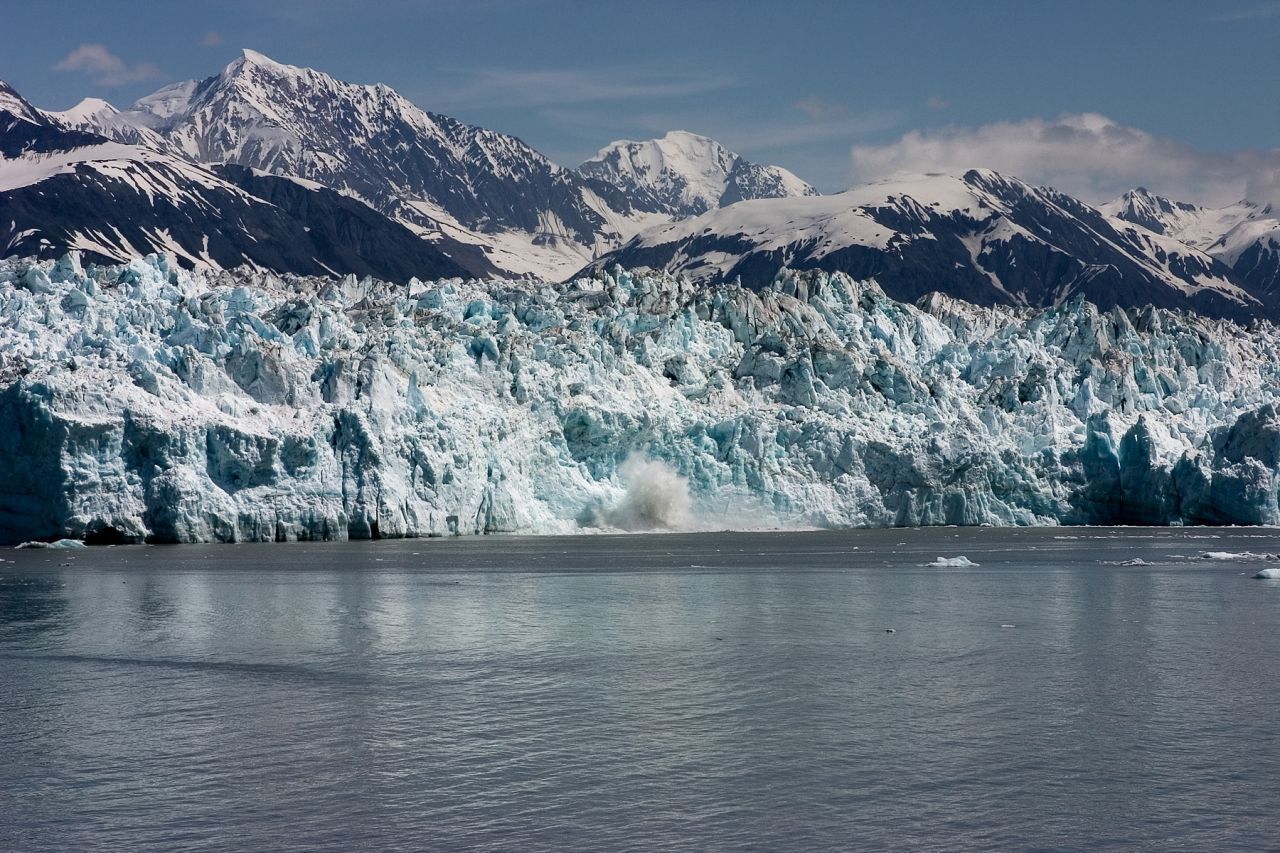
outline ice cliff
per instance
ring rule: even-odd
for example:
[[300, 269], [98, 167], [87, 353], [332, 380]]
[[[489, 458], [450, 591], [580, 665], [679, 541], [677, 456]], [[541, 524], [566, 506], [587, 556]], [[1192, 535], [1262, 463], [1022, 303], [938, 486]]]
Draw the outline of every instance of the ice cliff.
[[912, 307], [839, 273], [785, 274], [759, 293], [733, 286], [700, 288], [666, 276], [634, 277], [622, 271], [575, 283], [331, 280], [249, 273], [187, 273], [154, 256], [119, 267], [94, 268], [69, 255], [56, 262], [0, 262], [0, 541], [61, 538], [167, 542], [325, 539], [576, 530], [632, 517], [694, 526], [1108, 523], [1280, 523], [1276, 476], [1280, 466], [1280, 330], [1152, 309], [1101, 311], [1079, 300], [1042, 312], [979, 308], [937, 294]]

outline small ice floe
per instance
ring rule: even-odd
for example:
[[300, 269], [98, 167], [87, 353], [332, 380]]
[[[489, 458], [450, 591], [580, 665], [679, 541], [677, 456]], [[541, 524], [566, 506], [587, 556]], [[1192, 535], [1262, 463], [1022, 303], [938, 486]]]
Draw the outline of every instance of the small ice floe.
[[1104, 564], [1118, 566], [1152, 566], [1157, 564], [1141, 558], [1130, 558], [1130, 559], [1115, 561], [1104, 561]]
[[1280, 560], [1280, 555], [1272, 554], [1265, 554], [1249, 552], [1237, 552], [1212, 551], [1208, 552], [1203, 552], [1197, 559], [1213, 561], [1252, 560], [1256, 561], [1261, 560], [1271, 561]]
[[52, 542], [30, 541], [21, 543], [15, 547], [18, 549], [61, 549], [65, 550], [76, 549], [82, 549], [87, 547], [84, 543], [78, 540], [68, 539], [63, 538]]
[[1252, 576], [1255, 579], [1267, 579], [1280, 580], [1280, 568], [1269, 567], [1261, 570]]
[[885, 631], [887, 633], [896, 633], [896, 629], [890, 628], [886, 628]]
[[1016, 624], [1009, 623], [1005, 623], [1000, 625], [1000, 629], [1012, 629], [1017, 627]]
[[977, 567], [979, 564], [972, 561], [966, 556], [945, 557], [939, 556], [932, 563], [923, 564], [927, 567]]

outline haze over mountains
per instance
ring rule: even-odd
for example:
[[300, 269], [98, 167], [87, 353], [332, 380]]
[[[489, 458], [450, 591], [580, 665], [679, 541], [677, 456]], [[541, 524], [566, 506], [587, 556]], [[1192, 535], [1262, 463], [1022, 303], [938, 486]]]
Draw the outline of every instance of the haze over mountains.
[[1246, 202], [1210, 211], [1138, 190], [1097, 209], [1065, 194], [979, 168], [957, 175], [902, 176], [826, 197], [784, 168], [754, 164], [705, 137], [676, 130], [656, 140], [613, 142], [575, 170], [557, 165], [517, 138], [423, 110], [384, 85], [355, 85], [248, 50], [214, 77], [170, 85], [122, 110], [95, 98], [62, 112], [43, 112], [0, 83], [0, 255], [51, 257], [73, 248], [102, 263], [157, 251], [173, 254], [184, 267], [251, 267], [312, 275], [368, 274], [391, 280], [456, 276], [564, 279], [613, 266], [680, 272], [705, 283], [734, 280], [760, 288], [785, 267], [839, 271], [875, 280], [892, 297], [911, 301], [938, 290], [980, 304], [1047, 307], [1080, 295], [1105, 307], [1152, 304], [1235, 318], [1280, 317], [1280, 224], [1270, 208]]

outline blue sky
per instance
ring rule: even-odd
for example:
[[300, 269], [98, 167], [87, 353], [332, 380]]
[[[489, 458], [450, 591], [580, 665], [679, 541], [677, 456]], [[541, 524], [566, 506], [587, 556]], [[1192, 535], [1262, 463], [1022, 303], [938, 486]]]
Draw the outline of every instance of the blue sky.
[[566, 0], [320, 0], [226, 0], [216, 3], [42, 0], [12, 4], [0, 35], [0, 75], [42, 108], [63, 109], [90, 94], [122, 105], [173, 80], [209, 76], [249, 46], [287, 63], [315, 67], [352, 82], [386, 82], [425, 108], [518, 135], [557, 161], [572, 166], [615, 137], [647, 138], [676, 127], [710, 135], [754, 160], [782, 164], [829, 192], [898, 168], [952, 167], [968, 159], [1096, 198], [1133, 181], [1204, 200], [1227, 201], [1240, 183], [1273, 181], [1280, 126], [1274, 86], [1280, 78], [1280, 0], [1049, 2], [769, 2], [696, 0], [619, 3]]

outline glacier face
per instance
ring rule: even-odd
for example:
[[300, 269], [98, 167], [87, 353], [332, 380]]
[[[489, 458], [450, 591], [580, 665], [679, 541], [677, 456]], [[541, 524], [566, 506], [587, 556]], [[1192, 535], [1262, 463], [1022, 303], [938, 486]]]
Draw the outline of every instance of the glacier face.
[[700, 288], [670, 276], [636, 277], [620, 270], [572, 283], [448, 281], [394, 285], [368, 279], [313, 279], [244, 272], [184, 272], [157, 255], [118, 267], [85, 267], [74, 254], [56, 262], [0, 261], [0, 541], [61, 538], [169, 542], [332, 539], [498, 532], [568, 532], [634, 515], [691, 526], [1105, 523], [1280, 523], [1276, 476], [1280, 466], [1280, 331], [1265, 321], [1251, 327], [1155, 309], [1104, 311], [1078, 299], [1045, 311], [976, 307], [935, 293], [913, 307], [837, 272], [786, 273], [758, 292], [731, 286]]

